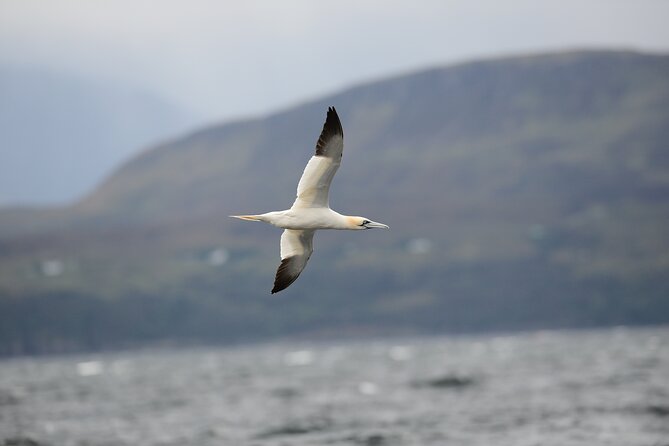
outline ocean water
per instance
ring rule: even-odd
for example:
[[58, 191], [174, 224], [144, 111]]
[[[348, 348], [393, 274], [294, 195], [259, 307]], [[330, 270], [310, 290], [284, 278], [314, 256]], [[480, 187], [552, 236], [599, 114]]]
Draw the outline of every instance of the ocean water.
[[77, 446], [110, 445], [422, 445], [669, 445], [669, 328], [637, 329], [618, 328], [592, 331], [557, 331], [499, 335], [413, 338], [323, 343], [276, 343], [242, 347], [157, 350], [54, 357], [7, 359], [0, 361], [0, 444], [27, 444]]

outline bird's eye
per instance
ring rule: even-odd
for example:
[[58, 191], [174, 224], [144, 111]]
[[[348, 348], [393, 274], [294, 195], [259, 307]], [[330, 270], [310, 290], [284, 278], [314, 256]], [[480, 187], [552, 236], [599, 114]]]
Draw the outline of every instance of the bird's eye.
[[368, 224], [371, 222], [368, 220], [363, 220], [362, 224], [363, 226]]

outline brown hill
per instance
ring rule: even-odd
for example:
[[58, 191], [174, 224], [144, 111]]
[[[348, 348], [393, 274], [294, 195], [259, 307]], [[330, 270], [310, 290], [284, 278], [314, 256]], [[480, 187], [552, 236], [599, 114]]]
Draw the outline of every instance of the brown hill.
[[[28, 314], [38, 304], [57, 305], [57, 314], [88, 308], [97, 325], [92, 334], [68, 334], [43, 321], [61, 344], [92, 347], [155, 339], [227, 339], [318, 331], [336, 332], [466, 330], [669, 322], [669, 124], [669, 57], [628, 52], [572, 52], [476, 62], [424, 71], [364, 85], [266, 117], [207, 128], [155, 148], [128, 162], [83, 201], [69, 209], [6, 211], [0, 215], [0, 306], [15, 315]], [[278, 299], [267, 299], [278, 257], [278, 229], [230, 220], [226, 215], [288, 208], [300, 174], [311, 153], [328, 104], [338, 107], [346, 135], [344, 160], [332, 190], [331, 205], [342, 212], [365, 215], [391, 225], [391, 232], [317, 233], [314, 254], [304, 276]], [[31, 350], [18, 340], [27, 328], [12, 324], [0, 339]], [[126, 327], [123, 334], [106, 326]]]

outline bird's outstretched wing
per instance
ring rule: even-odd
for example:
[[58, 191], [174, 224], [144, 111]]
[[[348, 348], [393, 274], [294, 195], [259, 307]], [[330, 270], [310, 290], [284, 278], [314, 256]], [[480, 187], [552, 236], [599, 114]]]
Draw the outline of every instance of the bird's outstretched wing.
[[297, 191], [297, 197], [292, 208], [325, 207], [329, 207], [328, 195], [331, 182], [340, 164], [343, 150], [343, 130], [340, 120], [334, 107], [329, 107], [324, 125], [316, 146], [316, 153], [309, 161], [298, 184]]
[[313, 251], [313, 238], [315, 230], [294, 230], [286, 229], [282, 234], [280, 243], [281, 247], [281, 262], [277, 270], [273, 288], [271, 292], [273, 294], [286, 288], [292, 284], [299, 276], [305, 267]]

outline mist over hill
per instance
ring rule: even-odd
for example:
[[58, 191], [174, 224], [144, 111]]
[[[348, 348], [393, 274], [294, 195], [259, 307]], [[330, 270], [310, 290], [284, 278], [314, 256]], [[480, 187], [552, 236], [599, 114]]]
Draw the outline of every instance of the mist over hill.
[[[669, 56], [610, 51], [581, 51], [487, 60], [428, 70], [366, 84], [271, 115], [207, 128], [149, 149], [122, 166], [87, 197], [68, 208], [0, 212], [0, 352], [11, 353], [106, 348], [153, 342], [220, 342], [293, 335], [314, 336], [519, 329], [669, 323]], [[301, 278], [279, 296], [268, 296], [279, 257], [279, 229], [229, 219], [227, 215], [285, 209], [292, 203], [298, 178], [312, 153], [328, 105], [336, 106], [345, 128], [344, 158], [331, 190], [331, 207], [345, 214], [363, 215], [390, 225], [391, 231], [317, 232], [314, 255]]]
[[2, 64], [0, 68], [0, 164], [0, 206], [17, 205], [52, 205], [76, 201], [97, 184], [116, 165], [144, 146], [181, 132], [195, 123], [195, 116], [147, 92], [110, 82], [92, 81], [30, 67]]

